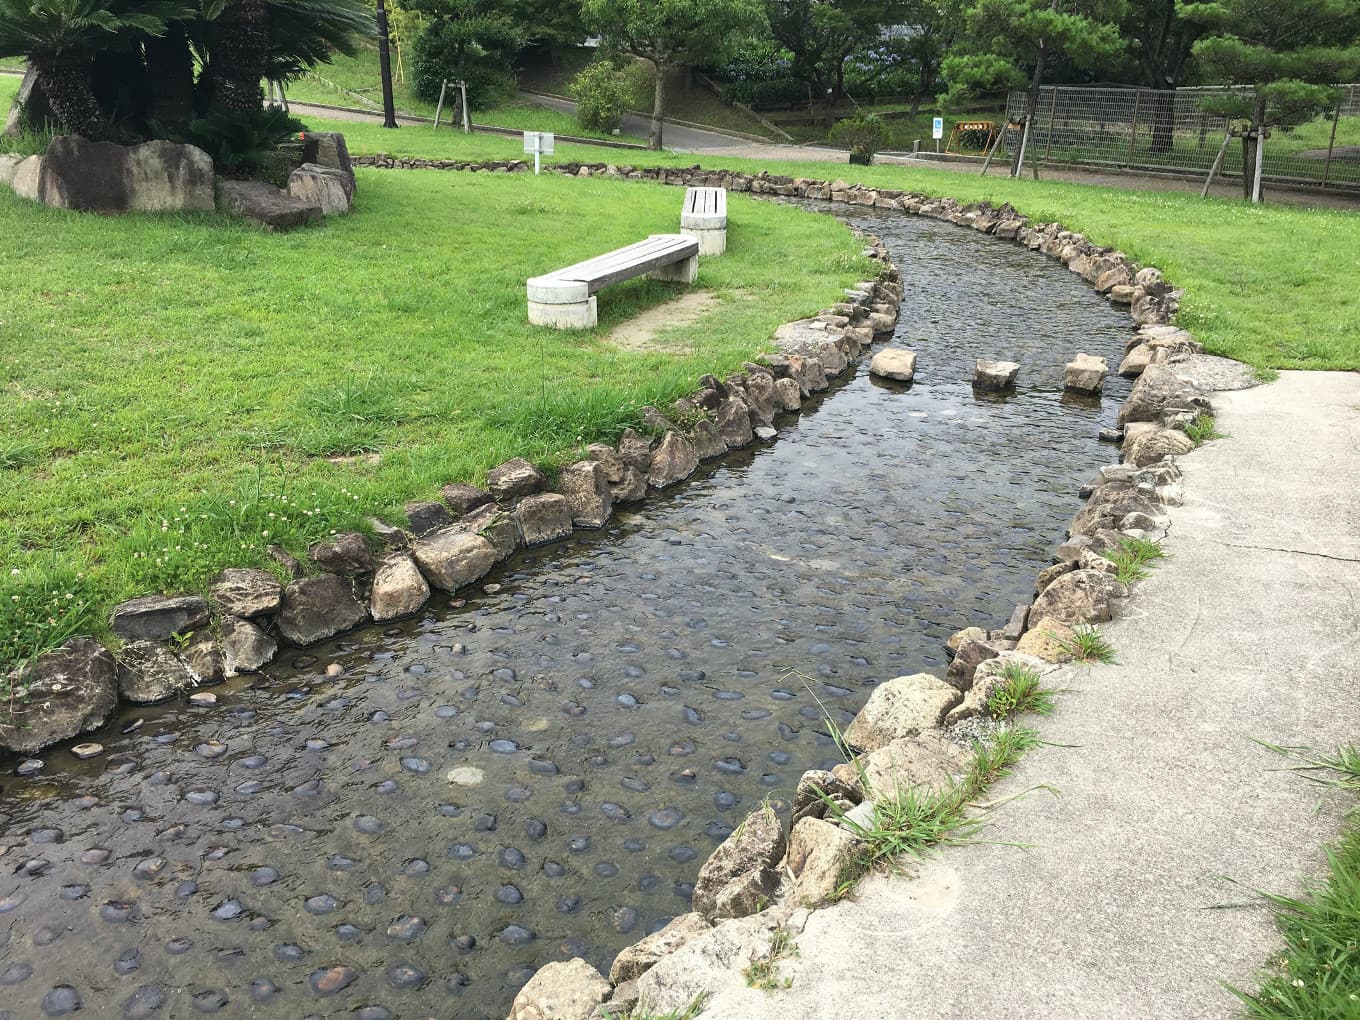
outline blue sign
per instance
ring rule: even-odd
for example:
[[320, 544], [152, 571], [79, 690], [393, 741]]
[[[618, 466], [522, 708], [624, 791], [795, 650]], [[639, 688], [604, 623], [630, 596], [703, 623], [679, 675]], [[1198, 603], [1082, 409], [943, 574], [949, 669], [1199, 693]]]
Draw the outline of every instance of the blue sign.
[[943, 135], [944, 124], [943, 117], [937, 116], [933, 118], [932, 135], [933, 139], [941, 139]]

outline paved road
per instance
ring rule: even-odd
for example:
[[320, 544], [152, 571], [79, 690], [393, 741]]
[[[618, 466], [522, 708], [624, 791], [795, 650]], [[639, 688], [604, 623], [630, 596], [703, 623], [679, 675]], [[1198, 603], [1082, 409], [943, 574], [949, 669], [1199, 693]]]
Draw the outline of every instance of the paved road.
[[1170, 559], [1141, 585], [1125, 616], [1106, 628], [1122, 664], [1055, 673], [1053, 685], [1072, 689], [1040, 729], [1051, 745], [1029, 755], [999, 795], [1052, 783], [1060, 795], [1036, 792], [1000, 808], [985, 838], [1033, 843], [1033, 849], [983, 844], [949, 850], [914, 879], [884, 876], [869, 880], [853, 900], [814, 914], [797, 939], [799, 955], [780, 966], [792, 987], [771, 993], [749, 990], [736, 971], [703, 1012], [711, 1020], [767, 1020], [850, 1015], [867, 1020], [897, 1018], [1181, 1020], [1240, 1016], [1236, 1002], [1220, 981], [1252, 989], [1254, 975], [1282, 946], [1270, 914], [1255, 890], [1298, 893], [1300, 876], [1324, 873], [1323, 844], [1335, 838], [1356, 796], [1308, 783], [1254, 740], [1332, 750], [1360, 735], [1360, 685], [1354, 671], [1360, 634], [1360, 374], [1285, 372], [1272, 386], [1215, 396], [1226, 438], [1184, 458], [1186, 506], [1171, 510]]
[[[735, 145], [750, 145], [749, 140], [714, 130], [705, 130], [668, 123], [663, 128], [663, 143], [665, 147], [681, 151], [696, 151], [726, 148]], [[522, 98], [532, 103], [553, 109], [574, 116], [576, 104], [569, 100], [531, 93], [521, 93]], [[650, 129], [650, 118], [629, 114], [624, 117], [622, 128], [623, 133], [646, 139]]]

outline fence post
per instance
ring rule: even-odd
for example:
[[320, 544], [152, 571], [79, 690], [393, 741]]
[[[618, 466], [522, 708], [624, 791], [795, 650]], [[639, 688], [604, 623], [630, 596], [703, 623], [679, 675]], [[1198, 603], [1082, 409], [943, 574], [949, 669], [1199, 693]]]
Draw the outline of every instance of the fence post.
[[1142, 88], [1135, 90], [1135, 102], [1132, 116], [1131, 131], [1126, 167], [1132, 170], [1136, 139], [1136, 134], [1141, 100]]
[[1333, 126], [1331, 130], [1327, 154], [1324, 164], [1320, 188], [1326, 189], [1328, 182], [1330, 167], [1332, 163], [1337, 131], [1341, 113], [1341, 104], [1339, 100], [1333, 119]]
[[1042, 162], [1047, 163], [1050, 157], [1056, 119], [1056, 107], [1058, 99], [1059, 86], [1054, 85], [1052, 100], [1050, 107], [1050, 121], [1048, 129], [1045, 151]]

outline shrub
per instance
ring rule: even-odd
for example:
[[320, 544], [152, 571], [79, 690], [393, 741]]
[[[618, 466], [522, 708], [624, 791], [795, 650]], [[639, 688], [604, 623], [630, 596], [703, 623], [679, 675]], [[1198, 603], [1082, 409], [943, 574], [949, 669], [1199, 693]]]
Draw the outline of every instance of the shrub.
[[413, 48], [412, 83], [418, 97], [427, 102], [437, 102], [444, 81], [462, 80], [466, 83], [468, 105], [473, 109], [486, 109], [514, 90], [515, 79], [510, 67], [510, 56], [519, 45], [515, 27], [498, 16], [480, 14], [466, 5], [458, 5], [446, 16], [433, 21], [420, 31]]
[[576, 117], [584, 129], [600, 132], [611, 132], [619, 129], [629, 106], [632, 90], [629, 82], [611, 61], [599, 61], [589, 65], [573, 78], [569, 92], [577, 101]]
[[844, 143], [849, 146], [852, 156], [870, 158], [883, 147], [888, 137], [888, 131], [883, 119], [874, 114], [861, 112], [854, 116], [837, 122], [831, 130], [829, 137], [831, 141]]
[[287, 175], [280, 163], [279, 147], [291, 137], [304, 130], [306, 126], [276, 106], [249, 111], [219, 111], [193, 121], [185, 129], [184, 140], [204, 150], [212, 158], [216, 172], [227, 177], [265, 176], [272, 180], [281, 174], [286, 179]]
[[807, 103], [807, 85], [791, 75], [792, 60], [790, 54], [776, 43], [768, 42], [743, 47], [740, 53], [716, 73], [721, 81], [720, 98], [727, 103], [741, 103], [763, 107], [792, 106]]

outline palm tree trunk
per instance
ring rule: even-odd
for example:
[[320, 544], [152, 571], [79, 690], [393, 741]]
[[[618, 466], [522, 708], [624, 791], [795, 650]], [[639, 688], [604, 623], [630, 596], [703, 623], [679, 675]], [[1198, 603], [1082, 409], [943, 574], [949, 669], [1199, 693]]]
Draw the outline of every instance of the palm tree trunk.
[[228, 109], [248, 112], [259, 110], [263, 104], [262, 81], [267, 70], [268, 48], [267, 10], [263, 0], [240, 0], [225, 11], [218, 22], [219, 32], [217, 44], [212, 48], [210, 65], [214, 79], [213, 104]]
[[67, 131], [91, 139], [99, 137], [103, 132], [103, 118], [94, 93], [91, 62], [85, 54], [66, 53], [52, 58], [34, 58], [39, 84], [55, 116]]

